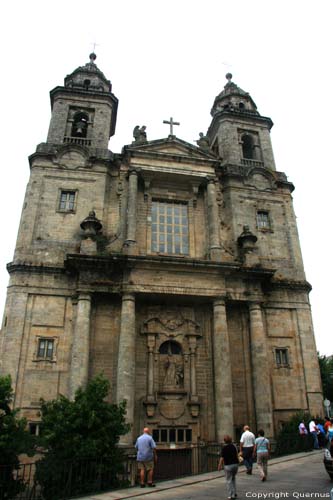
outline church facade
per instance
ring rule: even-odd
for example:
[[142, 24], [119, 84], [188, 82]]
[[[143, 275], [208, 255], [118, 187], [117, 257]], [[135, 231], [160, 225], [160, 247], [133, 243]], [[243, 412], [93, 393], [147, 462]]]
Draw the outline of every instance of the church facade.
[[101, 372], [111, 382], [110, 401], [127, 400], [127, 418], [133, 429], [122, 441], [130, 446], [144, 425], [149, 425], [159, 446], [184, 446], [192, 442], [221, 442], [225, 433], [238, 436], [243, 425], [265, 429], [266, 435], [273, 437], [282, 422], [299, 410], [307, 410], [314, 415], [322, 414], [321, 384], [308, 295], [311, 288], [305, 277], [291, 194], [294, 188], [284, 173], [276, 170], [270, 137], [271, 119], [260, 115], [251, 96], [236, 85], [228, 73], [226, 86], [213, 102], [211, 125], [194, 146], [176, 137], [171, 126], [169, 137], [149, 142], [144, 126], [134, 128], [134, 140], [117, 155], [108, 149], [109, 138], [115, 133], [118, 100], [112, 92], [111, 83], [97, 67], [93, 53], [89, 62], [66, 77], [64, 84], [50, 91], [52, 114], [46, 143], [39, 144], [29, 159], [31, 168], [13, 261], [8, 266], [10, 278], [1, 334], [1, 374], [11, 374], [16, 404], [35, 429], [40, 419], [40, 398], [53, 399], [60, 393], [73, 398], [76, 389]]

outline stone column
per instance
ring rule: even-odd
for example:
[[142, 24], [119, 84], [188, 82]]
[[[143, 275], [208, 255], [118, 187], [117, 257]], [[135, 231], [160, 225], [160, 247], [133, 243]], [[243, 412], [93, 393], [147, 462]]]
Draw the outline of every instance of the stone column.
[[230, 356], [229, 341], [226, 313], [225, 301], [222, 297], [216, 299], [213, 304], [213, 352], [214, 374], [215, 402], [215, 414], [216, 440], [221, 443], [225, 434], [233, 435], [234, 431], [233, 426], [233, 407], [232, 380]]
[[128, 199], [127, 222], [127, 232], [126, 239], [125, 243], [130, 253], [136, 243], [136, 228], [137, 206], [138, 178], [138, 171], [134, 169], [129, 171], [128, 190]]
[[90, 324], [91, 302], [91, 295], [88, 293], [80, 293], [78, 298], [76, 319], [73, 338], [70, 370], [69, 393], [70, 399], [74, 399], [76, 390], [80, 387], [84, 387], [88, 383], [89, 361], [90, 339]]
[[216, 194], [215, 181], [213, 178], [208, 178], [207, 191], [208, 218], [209, 238], [209, 248], [210, 258], [213, 260], [221, 260], [221, 255], [222, 251], [220, 243], [220, 235], [219, 224], [218, 207], [216, 198]]
[[[120, 329], [118, 357], [116, 399], [118, 403], [124, 400], [127, 402], [126, 411], [126, 420], [132, 427], [134, 422], [135, 388], [135, 297], [133, 294], [125, 293], [122, 298], [121, 322]], [[127, 435], [120, 437], [121, 445], [133, 445], [132, 441], [133, 427]]]
[[254, 302], [249, 304], [250, 324], [250, 336], [252, 367], [252, 374], [254, 397], [257, 429], [263, 428], [266, 436], [273, 436], [273, 423], [272, 404], [271, 381], [267, 351], [266, 338], [261, 307], [259, 303]]

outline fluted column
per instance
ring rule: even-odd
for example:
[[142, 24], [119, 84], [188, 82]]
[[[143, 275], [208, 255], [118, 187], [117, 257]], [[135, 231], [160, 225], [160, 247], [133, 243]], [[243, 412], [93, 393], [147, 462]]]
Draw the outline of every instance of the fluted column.
[[271, 382], [267, 352], [266, 338], [261, 307], [259, 303], [254, 302], [249, 304], [251, 344], [252, 370], [253, 386], [257, 428], [262, 428], [265, 432], [266, 436], [273, 436], [273, 422], [272, 405]]
[[213, 304], [213, 318], [214, 322], [213, 331], [213, 351], [214, 373], [215, 401], [215, 412], [216, 438], [218, 442], [223, 442], [223, 436], [226, 434], [233, 436], [233, 409], [232, 380], [230, 354], [225, 302], [224, 298], [217, 298]]
[[78, 298], [76, 319], [73, 338], [72, 349], [70, 372], [69, 391], [69, 395], [71, 399], [74, 399], [75, 393], [78, 388], [86, 385], [88, 380], [89, 364], [90, 332], [91, 295], [88, 293], [80, 293]]
[[221, 260], [221, 252], [219, 223], [218, 208], [216, 197], [216, 193], [215, 180], [212, 178], [208, 178], [207, 191], [208, 220], [209, 236], [209, 248], [210, 258], [213, 260]]
[[[117, 376], [117, 385], [116, 396], [117, 404], [125, 399], [127, 403], [126, 410], [126, 421], [133, 426], [134, 419], [135, 389], [135, 297], [133, 294], [125, 293], [122, 298], [121, 320], [119, 342]], [[132, 445], [132, 430], [126, 435], [121, 437], [121, 444]]]
[[127, 225], [126, 244], [129, 248], [134, 246], [136, 243], [136, 227], [137, 205], [138, 179], [138, 171], [133, 169], [129, 171], [128, 190], [128, 200], [127, 221]]

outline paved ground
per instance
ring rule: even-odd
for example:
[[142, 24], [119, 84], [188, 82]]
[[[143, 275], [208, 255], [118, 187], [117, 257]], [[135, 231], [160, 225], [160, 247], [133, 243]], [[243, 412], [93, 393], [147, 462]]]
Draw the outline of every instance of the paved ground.
[[[237, 476], [237, 491], [239, 500], [279, 500], [287, 498], [292, 500], [315, 499], [330, 499], [330, 491], [333, 486], [323, 464], [323, 451], [304, 453], [281, 458], [273, 459], [269, 462], [268, 478], [267, 482], [261, 482], [256, 468], [252, 476], [246, 475], [242, 465]], [[137, 487], [86, 497], [86, 500], [121, 500], [129, 498], [156, 500], [203, 500], [207, 498], [211, 500], [222, 500], [227, 498], [226, 486], [223, 472], [215, 472], [207, 474], [170, 481], [160, 482], [155, 489], [148, 488], [142, 489]]]

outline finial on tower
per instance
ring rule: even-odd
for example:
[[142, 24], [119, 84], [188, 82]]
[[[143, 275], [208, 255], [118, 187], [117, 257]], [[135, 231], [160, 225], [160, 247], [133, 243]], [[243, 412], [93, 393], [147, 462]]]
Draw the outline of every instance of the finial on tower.
[[95, 62], [93, 61], [95, 61], [97, 57], [95, 53], [93, 51], [89, 56], [90, 62], [93, 63]]
[[233, 75], [232, 74], [228, 72], [226, 75], [226, 79], [228, 80], [228, 83], [231, 83], [231, 80]]

